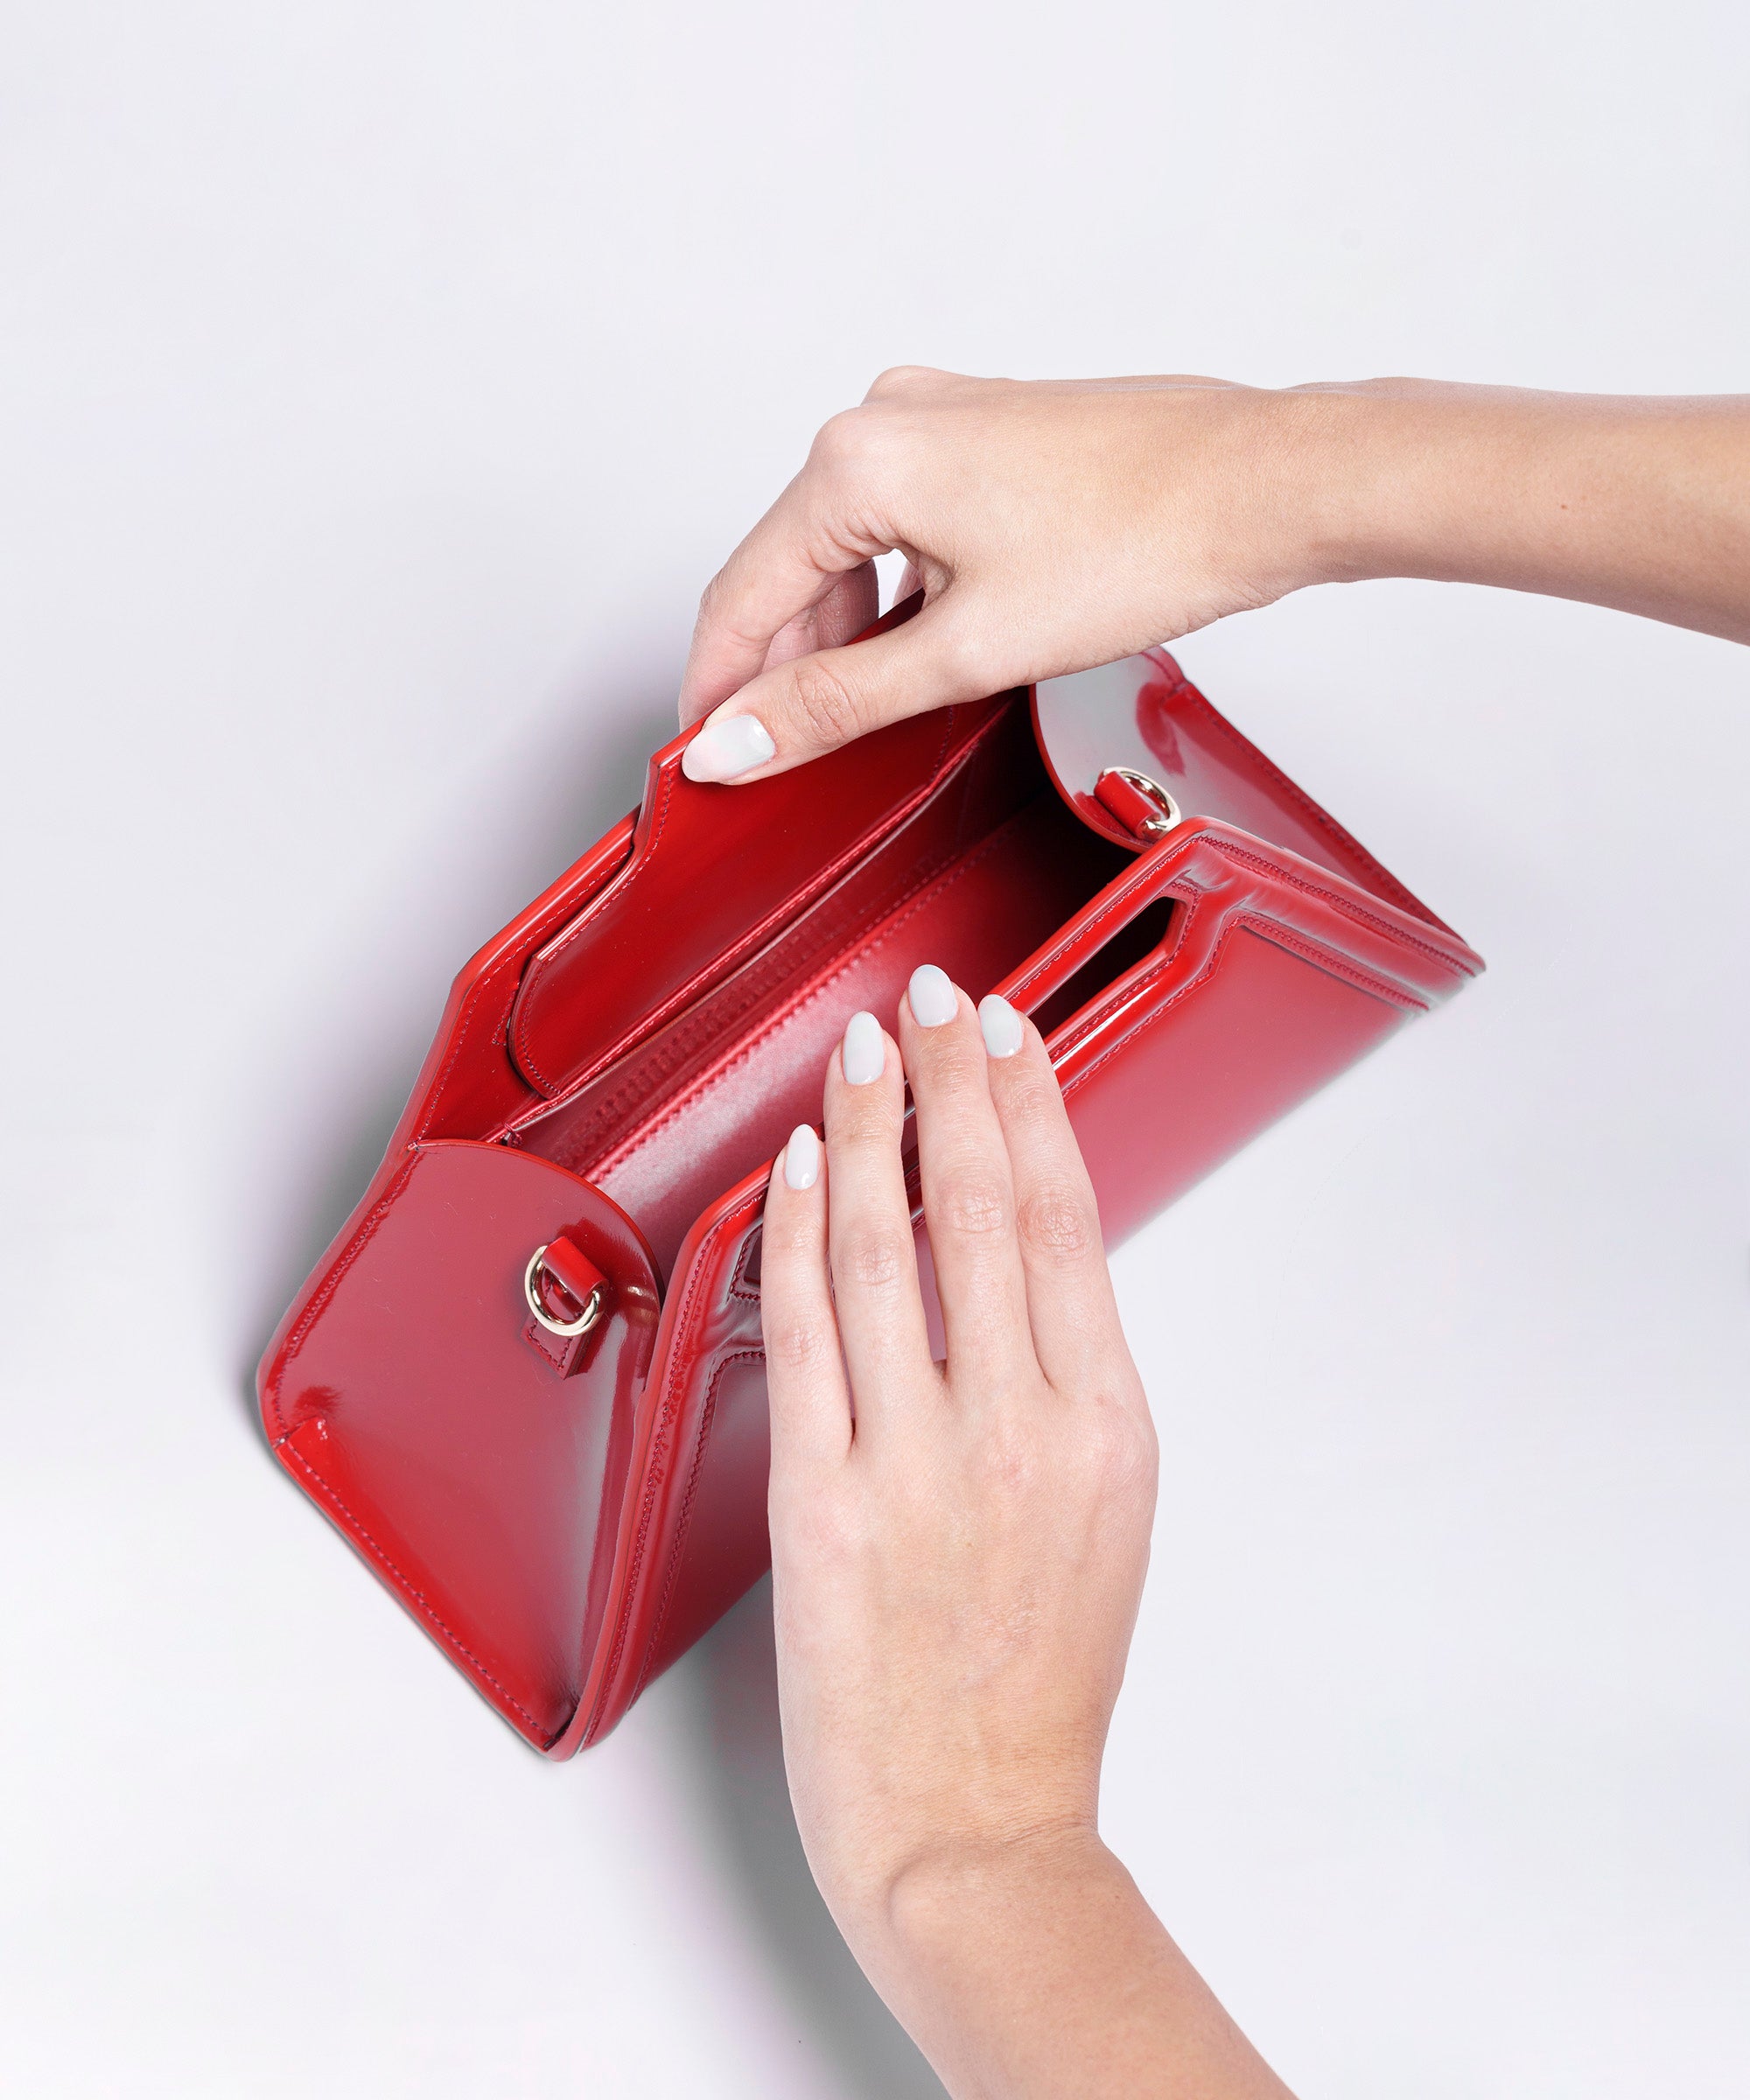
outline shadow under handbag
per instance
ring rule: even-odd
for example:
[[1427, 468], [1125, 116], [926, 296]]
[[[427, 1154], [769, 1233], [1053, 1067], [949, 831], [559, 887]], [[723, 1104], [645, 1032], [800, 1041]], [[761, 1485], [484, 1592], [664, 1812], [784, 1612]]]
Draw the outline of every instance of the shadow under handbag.
[[825, 1061], [855, 1009], [892, 1018], [914, 967], [935, 962], [974, 998], [999, 990], [1043, 1031], [1097, 1191], [1107, 1244], [1115, 1244], [1292, 1107], [1480, 970], [1480, 959], [1227, 722], [1158, 649], [1111, 667], [896, 723], [797, 770], [749, 786], [696, 785], [680, 772], [682, 736], [651, 760], [643, 803], [474, 957], [455, 982], [438, 1037], [374, 1180], [280, 1324], [258, 1374], [262, 1417], [274, 1454], [488, 1701], [540, 1751], [562, 1758], [598, 1739], [766, 1569], [768, 1432], [760, 1309], [760, 1218], [772, 1158], [796, 1123], [818, 1121]]

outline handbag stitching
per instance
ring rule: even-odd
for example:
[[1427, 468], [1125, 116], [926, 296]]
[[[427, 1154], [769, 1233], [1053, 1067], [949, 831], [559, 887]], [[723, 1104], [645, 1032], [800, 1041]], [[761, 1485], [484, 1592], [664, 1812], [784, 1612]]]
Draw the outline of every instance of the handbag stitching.
[[298, 1352], [312, 1324], [347, 1271], [380, 1227], [382, 1218], [404, 1188], [420, 1156], [410, 1148], [408, 1158], [360, 1225], [351, 1242], [331, 1269], [276, 1359], [266, 1390], [279, 1434], [275, 1448], [288, 1435], [279, 1402], [279, 1386], [284, 1368]]
[[[1243, 864], [1323, 901], [1390, 940], [1413, 948], [1450, 974], [1468, 978], [1476, 974], [1467, 964], [1385, 920], [1325, 886], [1278, 866], [1275, 863], [1203, 832], [1194, 839], [1224, 859]], [[1134, 900], [1147, 878], [1142, 878], [1088, 919], [1076, 938], [1082, 938]], [[1021, 992], [1049, 970], [1064, 951], [1048, 956], [1016, 983], [1014, 990]]]
[[764, 1043], [858, 962], [886, 943], [923, 906], [931, 892], [943, 892], [995, 850], [996, 834], [975, 852], [955, 863], [948, 870], [928, 879], [906, 906], [882, 921], [878, 934], [855, 948], [828, 974], [812, 980], [780, 1010], [757, 1035], [751, 1036], [731, 1060], [718, 1066], [688, 1089], [659, 1118], [597, 1164], [594, 1173], [599, 1179], [624, 1165], [713, 1087], [751, 1057]]
[[695, 1258], [669, 1352], [662, 1403], [645, 1460], [643, 1497], [608, 1662], [583, 1740], [592, 1740], [615, 1680], [624, 1648], [648, 1537], [666, 1441], [679, 1411], [677, 1365], [682, 1361], [695, 1305], [703, 1287], [707, 1249], [730, 1227], [744, 1225], [763, 1200], [763, 1189], [741, 1207], [718, 1221]]
[[756, 1242], [754, 1236], [751, 1231], [745, 1238], [729, 1286], [730, 1294], [752, 1305], [762, 1305], [760, 1290], [752, 1286], [743, 1288], [743, 1279], [751, 1263]]
[[1428, 1012], [1428, 1001], [1390, 979], [1368, 971], [1317, 942], [1284, 927], [1263, 914], [1243, 913], [1236, 915], [1235, 924], [1246, 928], [1275, 944], [1297, 953], [1329, 973], [1340, 976], [1384, 1002], [1410, 1012]]
[[[1166, 895], [1184, 905], [1184, 916], [1172, 949], [1160, 954], [1157, 961], [1145, 966], [1147, 974], [1126, 987], [1122, 977], [1092, 1000], [1056, 1040], [1054, 1063], [1061, 1060], [1102, 1025], [1105, 1017], [1121, 1007], [1158, 973], [1169, 966], [1174, 956], [1182, 948], [1199, 907], [1208, 893], [1186, 877], [1180, 877], [1168, 890], [1158, 892], [1150, 901], [1158, 902]], [[1180, 893], [1187, 890], [1194, 893], [1188, 898]]]
[[[640, 1098], [638, 1077], [629, 1079], [591, 1112], [586, 1129], [606, 1126], [610, 1131], [620, 1115], [660, 1095], [665, 1072], [653, 1077]], [[785, 974], [785, 957], [776, 955], [771, 970], [749, 987], [746, 998], [727, 1015], [713, 1018], [710, 1033], [725, 1033], [770, 990], [774, 981], [781, 983]], [[940, 858], [908, 885], [901, 884], [881, 904], [878, 927], [943, 876], [945, 870]], [[683, 1064], [698, 1048], [697, 1041], [689, 1041], [677, 1049], [668, 1068]], [[586, 1135], [578, 1144], [566, 1140], [570, 1156], [584, 1157], [592, 1143], [599, 1141]], [[530, 1115], [531, 1124], [558, 1103], [545, 1101]], [[786, 935], [775, 946], [781, 950], [793, 936]], [[568, 1084], [567, 1092], [576, 1090]]]
[[1391, 900], [1422, 918], [1424, 910], [1415, 897], [1357, 841], [1215, 709], [1205, 696], [1179, 670], [1177, 689], [1204, 713], [1209, 723], [1245, 756], [1257, 764], [1270, 780], [1286, 793], [1293, 802], [1345, 850], [1381, 881]]
[[[581, 1073], [563, 1082], [548, 1077], [535, 1063], [527, 1046], [527, 1018], [517, 1025], [517, 1046], [528, 1070], [557, 1096], [583, 1086], [696, 994], [702, 981], [757, 944], [786, 915], [819, 896], [838, 873], [850, 866], [865, 851], [872, 836], [902, 824], [939, 784], [935, 773], [949, 742], [954, 711], [951, 708], [928, 775], [909, 802], [876, 821], [832, 864], [778, 906], [738, 940], [699, 970], [666, 1000]], [[666, 821], [673, 777], [671, 774], [649, 848], [617, 896], [621, 899], [656, 851]], [[549, 960], [555, 960], [599, 914], [580, 919]], [[984, 740], [982, 730], [966, 746], [967, 756]], [[605, 911], [609, 900], [599, 900]]]
[[1412, 934], [1404, 932], [1339, 894], [1224, 841], [1209, 840], [1212, 848], [1225, 858], [1252, 867], [1319, 899], [1395, 942], [1414, 948], [1449, 973], [1468, 978], [1476, 974], [1466, 963]]
[[[520, 970], [527, 956], [528, 948], [520, 946], [487, 969], [472, 990], [460, 1016], [450, 1054], [426, 1098], [430, 1109], [417, 1128], [422, 1138], [430, 1130], [440, 1097], [458, 1062], [478, 1014], [480, 1004], [498, 979], [513, 968]], [[565, 914], [577, 908], [576, 901], [567, 892], [529, 929], [528, 941], [538, 944], [551, 924], [563, 923]], [[610, 871], [602, 879], [610, 882], [615, 871]]]
[[[528, 1016], [519, 1017], [514, 1025], [515, 1043], [524, 1069], [555, 1096], [585, 1083], [695, 995], [703, 981], [759, 944], [788, 915], [822, 893], [834, 878], [865, 853], [872, 839], [904, 822], [940, 784], [937, 774], [950, 741], [956, 708], [945, 709], [943, 732], [925, 779], [911, 798], [872, 822], [825, 870], [784, 900], [736, 942], [714, 957], [581, 1073], [561, 1081], [549, 1076], [535, 1061], [527, 1040]], [[622, 901], [640, 875], [651, 864], [665, 836], [675, 773], [666, 775], [663, 801], [653, 827], [650, 842], [612, 901]], [[550, 965], [608, 908], [611, 900], [604, 894], [597, 910], [582, 914], [548, 959]], [[970, 756], [1001, 717], [997, 716], [969, 740], [964, 756]]]
[[[614, 892], [614, 901], [621, 904], [653, 861], [665, 835], [668, 813], [672, 803], [674, 782], [678, 772], [678, 764], [662, 774], [662, 793], [645, 852], [635, 857], [624, 881]], [[570, 945], [605, 914], [609, 900], [606, 893], [580, 913], [569, 930], [563, 932], [547, 963], [556, 962]], [[516, 1046], [526, 1071], [550, 1091], [557, 1090], [558, 1082], [550, 1079], [536, 1061], [527, 1042], [527, 1016], [518, 1019], [515, 1027]], [[537, 962], [536, 970], [544, 967]]]
[[[1149, 874], [1131, 877], [1122, 892], [1086, 920], [1071, 942], [1062, 942], [1039, 963], [1015, 982], [1012, 990], [1018, 994], [1028, 989], [1063, 958], [1075, 943], [1084, 941], [1099, 926], [1140, 898], [1139, 910], [1156, 899], [1144, 896], [1156, 871], [1151, 871]], [[1197, 887], [1188, 878], [1179, 878], [1187, 886]]]
[[[1273, 941], [1280, 941], [1284, 930], [1273, 921], [1254, 914], [1238, 914], [1227, 921], [1206, 960], [1195, 975], [1126, 1029], [1106, 1050], [1062, 1086], [1066, 1102], [1131, 1041], [1166, 1016], [1179, 1003], [1210, 981], [1235, 931], [1247, 928]], [[1340, 975], [1391, 1004], [1399, 1004], [1404, 995], [1390, 993], [1383, 984], [1375, 983], [1311, 943], [1302, 943], [1292, 938], [1282, 944], [1296, 946], [1306, 958]], [[1165, 957], [1130, 987], [1130, 997], [1158, 978], [1169, 964]], [[1421, 1002], [1410, 1001], [1413, 1011], [1426, 1012]]]
[[693, 1460], [678, 1516], [659, 1607], [648, 1641], [639, 1677], [629, 1698], [635, 1701], [648, 1683], [654, 1658], [659, 1648], [677, 1578], [694, 1499], [714, 1419], [718, 1388], [724, 1374], [732, 1363], [755, 1362], [764, 1364], [765, 1351], [761, 1348], [733, 1351], [718, 1360], [709, 1385]]
[[368, 1546], [377, 1565], [386, 1573], [394, 1587], [456, 1655], [464, 1659], [476, 1675], [521, 1715], [543, 1749], [556, 1740], [557, 1732], [546, 1731], [522, 1704], [441, 1619], [424, 1594], [402, 1572], [338, 1493], [288, 1439], [276, 1448], [283, 1451], [308, 1477], [312, 1493], [328, 1502], [343, 1518], [352, 1536]]

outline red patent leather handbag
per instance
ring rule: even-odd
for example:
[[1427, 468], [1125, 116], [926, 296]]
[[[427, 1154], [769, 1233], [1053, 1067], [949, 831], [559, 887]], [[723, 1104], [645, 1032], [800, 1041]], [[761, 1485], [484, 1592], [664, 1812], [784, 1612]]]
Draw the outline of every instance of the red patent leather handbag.
[[999, 990], [1045, 1032], [1114, 1244], [1286, 1110], [1481, 969], [1479, 958], [1216, 712], [1161, 650], [1101, 670], [913, 718], [772, 780], [727, 788], [686, 780], [679, 738], [651, 760], [643, 803], [474, 957], [460, 975], [411, 1100], [361, 1203], [284, 1317], [258, 1374], [262, 1417], [275, 1455], [498, 1712], [542, 1753], [563, 1758], [597, 1739], [766, 1568], [767, 1417], [760, 1313], [760, 1215], [772, 1158], [795, 1123], [818, 1120], [826, 1057], [856, 1008], [892, 1017], [913, 967], [934, 961], [974, 998]]

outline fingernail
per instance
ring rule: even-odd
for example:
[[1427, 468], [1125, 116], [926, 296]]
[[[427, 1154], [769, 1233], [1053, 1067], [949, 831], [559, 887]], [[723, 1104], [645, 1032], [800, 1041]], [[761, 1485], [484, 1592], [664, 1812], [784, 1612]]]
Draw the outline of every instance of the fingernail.
[[953, 984], [944, 971], [934, 964], [924, 964], [914, 970], [909, 981], [907, 997], [914, 1018], [923, 1027], [937, 1027], [954, 1019], [958, 1011], [957, 998]]
[[980, 1001], [977, 1012], [981, 1030], [988, 1054], [994, 1059], [1004, 1059], [1014, 1054], [1021, 1047], [1024, 1033], [1022, 1018], [1007, 1000], [993, 993]]
[[885, 1044], [877, 1018], [868, 1012], [855, 1012], [846, 1028], [842, 1046], [842, 1065], [844, 1079], [851, 1085], [864, 1085], [880, 1078], [885, 1066]]
[[682, 770], [686, 777], [696, 781], [721, 782], [732, 780], [775, 756], [775, 744], [763, 724], [752, 715], [718, 715], [710, 717], [682, 753]]
[[783, 1169], [786, 1184], [792, 1191], [803, 1191], [812, 1188], [818, 1179], [821, 1149], [819, 1138], [812, 1126], [805, 1124], [797, 1127], [792, 1133], [785, 1151]]

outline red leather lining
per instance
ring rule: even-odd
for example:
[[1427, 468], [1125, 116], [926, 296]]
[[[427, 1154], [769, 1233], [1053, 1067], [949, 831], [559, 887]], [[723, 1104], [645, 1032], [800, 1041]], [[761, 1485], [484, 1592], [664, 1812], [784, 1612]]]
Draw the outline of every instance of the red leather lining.
[[1025, 709], [1010, 704], [931, 796], [835, 887], [814, 900], [719, 985], [562, 1102], [522, 1122], [520, 1143], [594, 1182], [637, 1219], [665, 1271], [690, 1225], [714, 1198], [778, 1149], [797, 1121], [818, 1122], [823, 1067], [850, 1012], [867, 1006], [890, 1027], [912, 969], [934, 961], [977, 998], [1054, 933], [1133, 858], [1085, 828], [1048, 788]]
[[508, 1046], [522, 1076], [550, 1098], [585, 1082], [671, 1017], [687, 1008], [763, 946], [796, 912], [864, 861], [882, 836], [930, 796], [997, 717], [1019, 705], [1013, 696], [894, 724], [801, 770], [732, 789], [689, 781], [680, 770], [686, 738], [677, 739], [653, 760], [631, 858], [623, 870], [529, 961], [512, 1013]]

